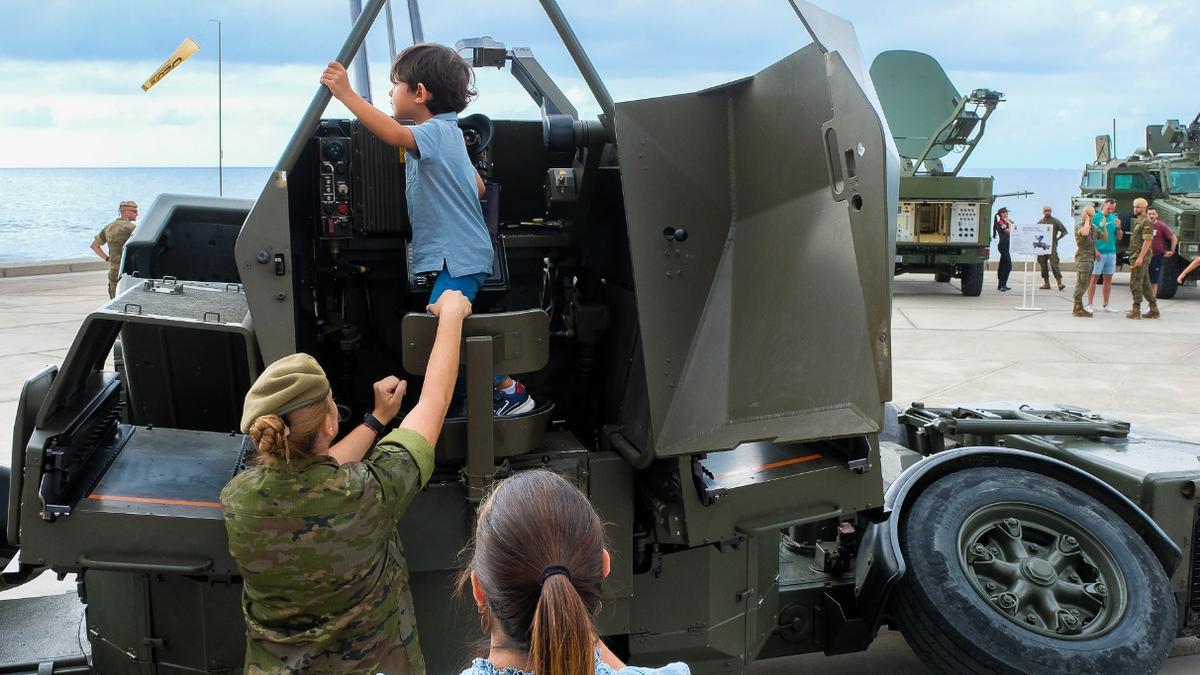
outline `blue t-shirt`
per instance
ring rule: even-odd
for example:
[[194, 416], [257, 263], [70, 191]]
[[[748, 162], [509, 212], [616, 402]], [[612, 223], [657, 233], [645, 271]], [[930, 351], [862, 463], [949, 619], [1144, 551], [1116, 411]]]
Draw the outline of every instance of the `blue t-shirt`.
[[[595, 675], [690, 675], [691, 671], [687, 665], [681, 662], [674, 662], [659, 668], [645, 668], [633, 666], [627, 666], [619, 670], [615, 670], [603, 662], [600, 657], [599, 650], [595, 650]], [[482, 658], [475, 658], [470, 667], [463, 671], [460, 675], [535, 675], [526, 671], [509, 668], [498, 668], [490, 662]]]
[[477, 185], [476, 172], [469, 159], [462, 133], [457, 124], [457, 113], [441, 113], [420, 124], [409, 127], [415, 138], [417, 150], [406, 154], [405, 164], [407, 205], [413, 232], [413, 273], [441, 271], [444, 265], [452, 277], [484, 273], [491, 274], [493, 270], [493, 247], [482, 213]]
[[1104, 220], [1104, 228], [1107, 233], [1108, 240], [1106, 241], [1097, 236], [1096, 244], [1096, 248], [1099, 253], [1112, 254], [1116, 254], [1116, 244], [1117, 240], [1116, 231], [1117, 227], [1116, 222], [1116, 214], [1110, 214], [1106, 216], [1098, 212], [1093, 218], [1092, 224], [1099, 229], [1102, 220]]

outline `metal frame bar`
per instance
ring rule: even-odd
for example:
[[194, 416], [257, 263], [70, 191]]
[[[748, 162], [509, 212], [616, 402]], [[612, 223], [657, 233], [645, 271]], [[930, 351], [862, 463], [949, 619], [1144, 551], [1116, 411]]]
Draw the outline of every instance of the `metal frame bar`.
[[[313, 135], [331, 98], [330, 90], [322, 84], [318, 88], [273, 170], [287, 172], [295, 164], [304, 148]], [[341, 48], [333, 60], [343, 64], [353, 57], [363, 43], [370, 28], [387, 0], [368, 0], [363, 12], [358, 16]]]
[[988, 119], [996, 107], [972, 96], [966, 96], [960, 102], [953, 113], [940, 125], [935, 133], [931, 135], [919, 158], [913, 160], [912, 171], [906, 175], [929, 174], [921, 169], [927, 157], [934, 147], [945, 144], [943, 134], [955, 124], [968, 104], [975, 103], [986, 108], [983, 116], [979, 118], [974, 135], [968, 139], [965, 150], [960, 156], [953, 170], [944, 175], [956, 176], [959, 172], [981, 139]]
[[555, 0], [540, 0], [541, 4], [603, 112], [602, 122], [611, 139], [615, 139], [614, 114], [614, 101], [558, 4]]
[[[945, 438], [949, 436], [968, 444], [994, 445], [998, 436], [1015, 434], [1123, 438], [1129, 436], [1130, 423], [1067, 408], [1051, 410], [1013, 409], [927, 408], [919, 403], [899, 414], [899, 422], [907, 428], [910, 447], [924, 455], [945, 450]], [[1050, 417], [1064, 417], [1068, 419], [1050, 419]]]

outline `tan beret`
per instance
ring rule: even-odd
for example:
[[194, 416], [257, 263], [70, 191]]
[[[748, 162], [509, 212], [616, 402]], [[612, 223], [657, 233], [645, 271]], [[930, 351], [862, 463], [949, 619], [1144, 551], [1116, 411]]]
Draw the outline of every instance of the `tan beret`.
[[132, 200], [127, 200], [120, 202], [119, 207], [127, 207], [138, 208], [138, 204]]
[[251, 387], [245, 398], [241, 426], [242, 433], [248, 433], [255, 420], [266, 415], [273, 414], [281, 416], [322, 400], [329, 392], [330, 386], [324, 371], [315, 359], [307, 354], [297, 353], [279, 359], [266, 368]]
[[1052, 207], [1049, 205], [1043, 205], [1042, 210], [1044, 211], [1048, 211], [1052, 210]]

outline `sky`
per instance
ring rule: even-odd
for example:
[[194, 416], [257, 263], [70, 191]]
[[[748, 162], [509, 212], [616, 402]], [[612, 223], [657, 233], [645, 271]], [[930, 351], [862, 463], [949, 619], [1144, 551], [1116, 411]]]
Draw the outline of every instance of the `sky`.
[[[0, 37], [0, 167], [214, 166], [218, 156], [217, 19], [221, 20], [223, 43], [223, 146], [226, 166], [272, 166], [316, 90], [323, 65], [336, 54], [350, 26], [348, 0], [219, 0], [180, 2], [157, 0], [0, 0], [4, 17]], [[1200, 42], [1194, 39], [1194, 26], [1200, 25], [1200, 4], [1192, 0], [955, 0], [819, 0], [815, 3], [854, 22], [867, 63], [885, 49], [918, 49], [937, 57], [960, 93], [984, 87], [1006, 93], [968, 166], [1003, 168], [1077, 168], [1094, 157], [1093, 136], [1110, 132], [1117, 118], [1117, 151], [1125, 155], [1144, 143], [1144, 126], [1174, 118], [1190, 121], [1200, 109]], [[785, 0], [559, 0], [616, 101], [692, 91], [749, 75], [809, 43], [807, 33]], [[528, 47], [585, 116], [599, 110], [537, 1], [484, 2], [426, 1], [421, 8], [426, 40], [452, 44], [460, 38], [488, 35], [510, 47]], [[536, 119], [539, 110], [507, 72], [477, 70], [479, 97], [467, 110], [499, 118]], [[375, 104], [387, 106], [389, 48], [382, 15], [367, 40]], [[197, 40], [202, 49], [147, 93], [139, 87], [187, 35]], [[410, 43], [407, 9], [402, 1], [393, 10], [397, 46]], [[335, 102], [324, 116], [345, 117], [348, 113]]]

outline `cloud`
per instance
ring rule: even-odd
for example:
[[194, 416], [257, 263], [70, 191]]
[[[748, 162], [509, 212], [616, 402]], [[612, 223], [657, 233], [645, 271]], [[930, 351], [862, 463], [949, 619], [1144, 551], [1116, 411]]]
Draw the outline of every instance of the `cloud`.
[[[0, 132], [8, 139], [0, 164], [8, 166], [212, 165], [216, 155], [216, 60], [214, 16], [224, 21], [224, 156], [230, 165], [272, 165], [317, 88], [317, 75], [344, 39], [349, 22], [346, 3], [335, 0], [246, 1], [220, 0], [204, 3], [163, 3], [153, 0], [47, 1], [6, 7], [6, 24], [20, 27], [0, 40]], [[1200, 107], [1194, 83], [1200, 48], [1187, 31], [1200, 23], [1200, 5], [1190, 1], [1060, 0], [1056, 2], [969, 0], [888, 4], [877, 0], [817, 1], [855, 24], [867, 62], [886, 49], [920, 49], [936, 56], [961, 92], [984, 86], [1006, 92], [1007, 100], [990, 120], [987, 134], [968, 164], [975, 167], [1076, 167], [1091, 157], [1093, 136], [1110, 130], [1112, 117], [1118, 118], [1118, 150], [1128, 152], [1140, 144], [1144, 125], [1193, 115]], [[616, 100], [690, 92], [755, 72], [809, 42], [805, 30], [783, 0], [657, 0], [651, 9], [641, 0], [562, 0], [562, 6]], [[466, 36], [490, 35], [511, 47], [527, 45], [584, 116], [599, 112], [590, 93], [537, 2], [498, 3], [424, 2], [422, 8], [427, 39], [451, 43]], [[468, 110], [501, 118], [535, 119], [538, 109], [507, 72], [479, 71], [481, 97]], [[197, 38], [203, 49], [147, 94], [137, 88], [186, 34]], [[376, 102], [387, 104], [387, 36], [381, 19], [368, 38]], [[407, 14], [399, 2], [394, 15], [398, 45], [408, 44]], [[348, 116], [335, 103], [326, 116]]]

